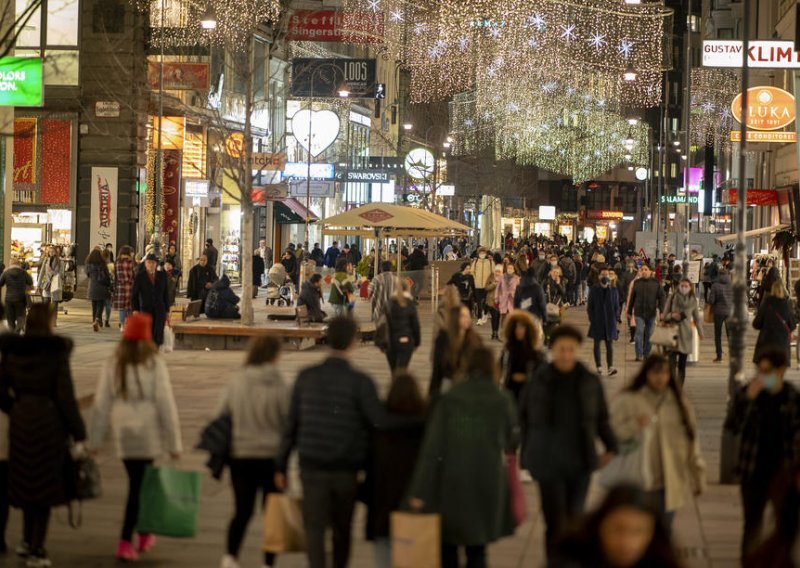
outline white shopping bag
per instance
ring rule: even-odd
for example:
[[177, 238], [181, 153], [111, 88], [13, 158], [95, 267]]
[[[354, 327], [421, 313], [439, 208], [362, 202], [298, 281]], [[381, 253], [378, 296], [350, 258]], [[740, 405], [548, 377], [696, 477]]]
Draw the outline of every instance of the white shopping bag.
[[692, 350], [687, 360], [690, 363], [695, 363], [699, 361], [700, 343], [699, 334], [696, 326], [692, 323]]
[[160, 350], [164, 353], [170, 353], [174, 350], [174, 346], [175, 338], [174, 333], [169, 324], [166, 324], [164, 328], [164, 340]]

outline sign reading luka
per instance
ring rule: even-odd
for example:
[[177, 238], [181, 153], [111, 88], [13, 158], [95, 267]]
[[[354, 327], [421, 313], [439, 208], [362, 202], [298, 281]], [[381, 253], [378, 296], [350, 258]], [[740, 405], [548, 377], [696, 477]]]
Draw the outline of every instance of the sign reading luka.
[[1, 57], [0, 62], [0, 106], [16, 106], [35, 107], [43, 105], [43, 85], [42, 58], [14, 57]]
[[[746, 122], [749, 129], [761, 131], [769, 131], [781, 129], [791, 124], [796, 119], [795, 97], [790, 93], [777, 87], [763, 86], [748, 89], [748, 107], [746, 111]], [[731, 110], [734, 117], [738, 122], [742, 123], [742, 96], [740, 92], [732, 102]]]

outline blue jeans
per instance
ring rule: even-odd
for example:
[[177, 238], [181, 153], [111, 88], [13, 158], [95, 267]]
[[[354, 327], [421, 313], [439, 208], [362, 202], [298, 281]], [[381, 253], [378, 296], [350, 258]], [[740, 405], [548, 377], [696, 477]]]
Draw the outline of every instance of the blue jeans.
[[378, 537], [374, 539], [375, 568], [391, 568], [391, 542], [389, 538], [385, 537]]
[[643, 358], [649, 356], [651, 349], [650, 339], [652, 335], [655, 323], [655, 317], [646, 320], [638, 316], [635, 316], [636, 325], [635, 348], [637, 358]]

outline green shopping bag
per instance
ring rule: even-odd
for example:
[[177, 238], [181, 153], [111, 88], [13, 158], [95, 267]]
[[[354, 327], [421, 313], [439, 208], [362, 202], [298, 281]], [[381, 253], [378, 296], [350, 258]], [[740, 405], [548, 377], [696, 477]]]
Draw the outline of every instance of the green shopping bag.
[[197, 531], [197, 517], [199, 505], [201, 480], [200, 473], [164, 467], [156, 467], [148, 466], [145, 473], [141, 490], [138, 522], [136, 528], [138, 533], [148, 533], [165, 536], [191, 538], [195, 536]]

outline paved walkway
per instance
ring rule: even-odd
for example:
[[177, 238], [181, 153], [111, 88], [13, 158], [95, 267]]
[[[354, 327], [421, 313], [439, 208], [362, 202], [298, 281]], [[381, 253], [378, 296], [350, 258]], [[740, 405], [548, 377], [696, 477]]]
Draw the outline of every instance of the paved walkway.
[[[178, 466], [204, 472], [199, 537], [191, 540], [162, 539], [155, 551], [140, 562], [142, 566], [216, 567], [224, 548], [224, 535], [232, 510], [232, 494], [227, 482], [219, 483], [210, 478], [203, 468], [204, 454], [191, 451], [200, 430], [212, 416], [223, 387], [244, 361], [242, 352], [212, 351], [173, 352], [167, 356], [179, 409], [186, 453]], [[707, 493], [680, 511], [675, 526], [677, 546], [689, 567], [735, 567], [742, 519], [736, 487], [718, 485], [719, 444], [726, 397], [727, 365], [713, 363], [713, 338], [702, 342], [700, 363], [689, 367], [687, 383], [688, 394], [697, 407], [701, 442], [708, 465], [710, 485]], [[120, 526], [126, 489], [125, 476], [121, 465], [108, 447], [100, 456], [104, 485], [104, 498], [83, 505], [83, 528], [74, 531], [67, 526], [65, 511], [59, 509], [52, 522], [48, 544], [55, 566], [88, 567], [116, 566], [113, 555]], [[59, 331], [74, 338], [76, 346], [72, 367], [78, 394], [88, 407], [101, 363], [111, 354], [119, 333], [115, 326], [95, 334], [91, 332], [88, 303], [76, 300], [68, 304], [69, 314], [60, 316]], [[490, 565], [494, 568], [538, 567], [543, 565], [543, 525], [539, 511], [536, 485], [531, 483], [526, 490], [532, 516], [512, 537], [497, 543], [490, 548]], [[354, 362], [374, 377], [383, 394], [389, 381], [388, 367], [382, 354], [373, 346], [358, 347]], [[634, 375], [637, 369], [632, 348], [627, 342], [617, 342], [615, 354], [620, 375], [604, 381], [610, 398]], [[412, 361], [411, 370], [426, 384], [430, 372], [430, 351], [433, 340], [430, 306], [422, 305], [423, 345]], [[293, 379], [299, 369], [322, 359], [326, 351], [319, 348], [310, 351], [285, 353], [280, 364], [286, 377]], [[356, 539], [351, 567], [373, 566], [371, 546], [363, 540], [363, 509], [360, 505], [353, 533]], [[241, 559], [242, 567], [259, 567], [260, 522], [252, 521]], [[575, 308], [567, 312], [566, 321], [585, 329], [589, 326], [583, 308]], [[307, 565], [301, 555], [287, 555], [278, 562], [282, 568], [298, 568]], [[20, 533], [20, 515], [13, 511], [7, 539], [12, 544]], [[22, 566], [14, 558], [0, 558], [0, 566]], [[591, 363], [591, 345], [585, 344], [582, 351], [583, 360]], [[589, 501], [596, 502], [602, 495], [594, 486]], [[479, 327], [480, 334], [488, 341], [489, 327]], [[754, 346], [755, 337], [750, 331], [747, 343]]]

